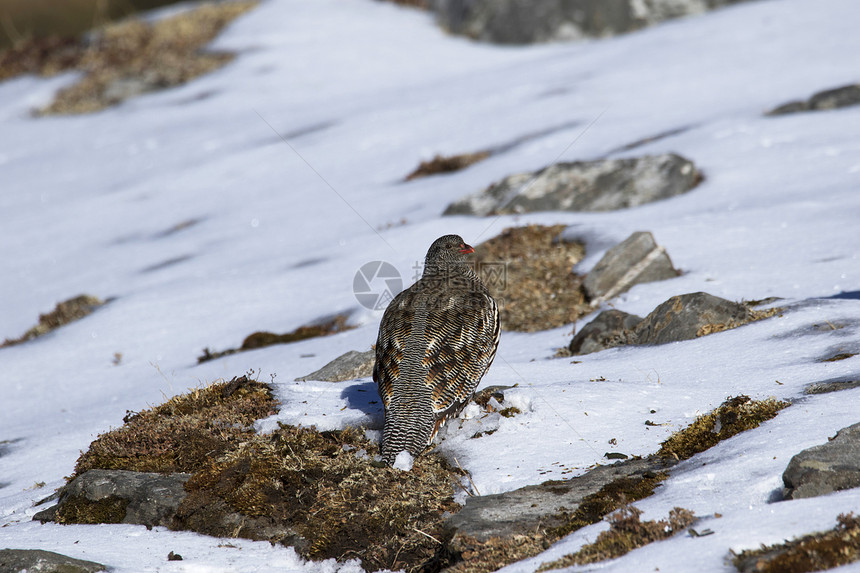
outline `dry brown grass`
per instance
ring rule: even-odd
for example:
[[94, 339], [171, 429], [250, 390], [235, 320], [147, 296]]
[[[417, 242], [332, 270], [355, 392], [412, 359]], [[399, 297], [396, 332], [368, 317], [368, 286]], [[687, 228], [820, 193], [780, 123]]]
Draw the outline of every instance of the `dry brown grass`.
[[567, 555], [558, 560], [542, 565], [537, 571], [543, 571], [593, 563], [619, 557], [633, 550], [657, 541], [664, 540], [689, 527], [695, 520], [693, 513], [683, 508], [675, 508], [671, 510], [667, 519], [654, 521], [640, 521], [641, 510], [633, 506], [625, 506], [608, 517], [610, 529], [599, 534], [594, 542], [585, 545], [576, 553]]
[[39, 316], [38, 324], [30, 329], [23, 335], [16, 339], [7, 339], [1, 344], [0, 348], [19, 344], [46, 334], [62, 326], [83, 318], [91, 313], [106, 302], [98, 298], [90, 295], [80, 295], [71, 299], [58, 303], [53, 311]]
[[26, 40], [0, 54], [0, 80], [27, 72], [47, 76], [69, 70], [77, 70], [86, 74], [79, 82], [60, 91], [52, 104], [41, 110], [39, 114], [69, 114], [93, 112], [118, 103], [141, 93], [178, 85], [222, 66], [233, 58], [233, 54], [210, 52], [202, 50], [229, 22], [258, 4], [252, 0], [232, 2], [205, 3], [190, 11], [154, 22], [132, 19], [106, 25], [96, 30], [89, 41], [52, 38]]
[[123, 426], [100, 435], [77, 461], [75, 476], [94, 468], [166, 473], [196, 471], [212, 458], [231, 450], [254, 435], [253, 421], [274, 414], [277, 404], [268, 386], [242, 375], [227, 382], [216, 383], [173, 398], [154, 408], [126, 415]]
[[[548, 226], [531, 225], [505, 229], [500, 235], [475, 247], [478, 270], [500, 307], [502, 328], [506, 330], [531, 332], [553, 328], [571, 323], [591, 310], [586, 303], [580, 277], [572, 271], [573, 266], [583, 258], [585, 253], [584, 245], [576, 242], [563, 242], [557, 239], [566, 226], [562, 225]], [[495, 273], [501, 269], [505, 272], [501, 281]]]
[[[750, 309], [750, 316], [749, 320], [739, 321], [732, 321], [728, 323], [717, 323], [704, 325], [696, 332], [696, 336], [699, 337], [714, 333], [736, 328], [740, 326], [771, 317], [782, 313], [784, 309], [779, 307], [769, 308], [771, 309], [759, 310]], [[744, 303], [749, 307], [751, 303]]]
[[418, 167], [405, 178], [406, 181], [437, 174], [456, 172], [485, 159], [489, 157], [491, 153], [488, 151], [480, 151], [480, 152], [460, 154], [461, 155], [447, 156], [437, 155], [431, 160], [421, 162]]
[[763, 422], [776, 416], [779, 411], [791, 404], [771, 397], [762, 401], [753, 401], [748, 396], [742, 395], [735, 397], [730, 397], [715, 410], [699, 417], [689, 426], [673, 434], [662, 443], [657, 455], [685, 460], [712, 447], [721, 441], [729, 438], [741, 432], [758, 427]]
[[852, 513], [838, 515], [837, 519], [838, 525], [833, 529], [825, 532], [812, 534], [784, 543], [768, 546], [763, 546], [757, 550], [748, 550], [734, 556], [733, 561], [736, 568], [742, 572], [781, 573], [803, 573], [826, 570], [860, 561], [860, 518], [855, 517]]

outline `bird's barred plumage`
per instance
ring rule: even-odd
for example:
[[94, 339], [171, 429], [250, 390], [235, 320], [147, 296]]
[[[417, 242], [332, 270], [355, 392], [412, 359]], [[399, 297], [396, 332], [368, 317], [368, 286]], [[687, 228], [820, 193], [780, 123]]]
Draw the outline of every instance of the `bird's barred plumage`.
[[423, 451], [449, 416], [456, 416], [465, 406], [493, 360], [499, 341], [500, 327], [498, 307], [481, 280], [467, 262], [464, 254], [474, 252], [458, 235], [448, 235], [436, 240], [428, 252], [422, 278], [394, 298], [383, 315], [376, 346], [376, 359], [373, 375], [385, 407], [385, 422], [382, 444], [382, 460], [390, 466], [403, 449], [416, 456]]

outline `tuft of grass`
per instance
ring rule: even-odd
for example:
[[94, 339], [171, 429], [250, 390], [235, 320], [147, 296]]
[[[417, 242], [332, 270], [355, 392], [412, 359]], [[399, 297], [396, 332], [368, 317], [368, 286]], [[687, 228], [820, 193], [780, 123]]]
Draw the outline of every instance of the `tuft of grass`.
[[129, 500], [111, 496], [95, 502], [87, 499], [75, 496], [71, 496], [58, 507], [55, 519], [56, 523], [63, 524], [113, 524], [122, 523], [125, 517]]
[[105, 304], [105, 301], [93, 296], [84, 294], [72, 298], [57, 304], [54, 310], [46, 314], [41, 314], [37, 325], [30, 329], [23, 335], [16, 339], [7, 339], [1, 344], [0, 348], [19, 344], [33, 339], [48, 333], [60, 327], [83, 318], [90, 314], [99, 307]]
[[571, 323], [591, 311], [586, 301], [580, 277], [571, 270], [585, 255], [584, 245], [577, 242], [565, 242], [558, 239], [566, 225], [545, 226], [541, 225], [530, 225], [523, 227], [507, 228], [499, 235], [475, 247], [476, 253], [477, 269], [500, 308], [502, 328], [506, 330], [531, 332], [549, 329]]
[[774, 417], [782, 409], [790, 405], [790, 403], [772, 398], [756, 402], [744, 394], [736, 397], [728, 397], [716, 410], [698, 417], [691, 425], [675, 433], [662, 443], [657, 455], [684, 460], [706, 450], [720, 442], [744, 431], [758, 427], [761, 423]]
[[802, 573], [827, 570], [860, 560], [860, 519], [852, 513], [837, 516], [837, 527], [828, 531], [807, 535], [797, 539], [783, 543], [769, 546], [763, 546], [759, 549], [743, 551], [733, 557], [733, 563], [740, 572], [783, 573]]
[[262, 331], [253, 333], [245, 338], [240, 348], [213, 352], [209, 348], [205, 348], [202, 355], [197, 358], [199, 364], [204, 362], [239, 352], [261, 348], [272, 345], [289, 343], [316, 337], [327, 336], [356, 328], [347, 324], [348, 315], [341, 314], [315, 324], [301, 326], [288, 333], [278, 334]]
[[80, 457], [76, 463], [75, 476], [93, 468], [165, 473], [196, 471], [211, 459], [234, 449], [254, 435], [253, 424], [255, 420], [274, 414], [277, 404], [269, 386], [241, 375], [227, 382], [216, 383], [173, 398], [154, 408], [127, 415], [123, 426], [100, 435]]
[[[304, 557], [314, 559], [360, 559], [365, 570], [398, 569], [415, 570], [433, 558], [446, 539], [442, 526], [443, 516], [460, 509], [453, 499], [454, 486], [464, 473], [449, 466], [440, 455], [431, 453], [418, 457], [409, 473], [371, 463], [379, 448], [358, 430], [320, 432], [315, 429], [283, 425], [270, 436], [256, 436], [202, 469], [185, 484], [189, 494], [179, 509], [176, 527], [219, 536], [241, 536], [276, 541], [268, 536], [274, 530], [279, 537], [286, 527], [293, 533], [290, 540]], [[226, 510], [263, 521], [259, 528], [242, 527], [236, 532], [214, 513]]]
[[97, 29], [86, 39], [32, 38], [0, 53], [0, 80], [26, 73], [48, 76], [71, 70], [83, 72], [84, 76], [76, 83], [58, 92], [54, 101], [38, 114], [70, 114], [89, 113], [114, 105], [138, 94], [182, 84], [196, 77], [212, 71], [232, 60], [233, 55], [228, 53], [204, 51], [203, 47], [214, 39], [229, 22], [257, 5], [257, 1], [244, 0], [232, 2], [203, 3], [192, 10], [150, 23], [137, 18], [109, 24]]
[[415, 170], [405, 177], [405, 181], [410, 181], [419, 178], [437, 174], [455, 172], [466, 168], [489, 157], [492, 154], [488, 151], [479, 151], [481, 152], [468, 153], [451, 156], [436, 155], [432, 160], [426, 161], [422, 161]]
[[538, 571], [543, 571], [593, 563], [619, 557], [633, 550], [657, 541], [664, 540], [689, 527], [695, 520], [694, 514], [688, 510], [677, 507], [671, 510], [667, 519], [655, 521], [640, 521], [641, 512], [638, 508], [627, 505], [609, 516], [610, 529], [599, 534], [594, 542], [585, 545], [576, 553], [567, 555], [555, 561], [541, 565]]

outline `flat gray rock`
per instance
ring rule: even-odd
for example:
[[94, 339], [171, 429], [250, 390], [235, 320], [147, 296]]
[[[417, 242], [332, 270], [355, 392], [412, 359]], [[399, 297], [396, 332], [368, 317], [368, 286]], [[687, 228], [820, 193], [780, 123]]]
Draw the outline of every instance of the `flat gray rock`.
[[0, 572], [7, 573], [17, 573], [23, 571], [34, 573], [94, 573], [107, 570], [107, 566], [94, 562], [76, 559], [58, 553], [41, 550], [18, 549], [1, 549], [0, 554]]
[[[141, 524], [149, 527], [158, 526], [169, 526], [176, 511], [186, 495], [184, 485], [192, 475], [185, 473], [165, 474], [116, 470], [92, 469], [80, 475], [62, 489], [57, 505], [35, 515], [34, 519], [42, 521], [55, 521], [58, 511], [62, 512], [66, 503], [78, 506], [82, 503], [96, 504], [102, 502], [114, 503], [115, 513], [113, 522], [131, 524]], [[124, 506], [124, 515], [121, 514]]]
[[511, 214], [540, 211], [607, 211], [633, 207], [685, 193], [695, 187], [701, 179], [701, 175], [692, 162], [675, 154], [554, 164], [537, 172], [511, 175], [484, 190], [454, 202], [445, 210], [444, 215], [472, 215]]
[[783, 480], [785, 485], [784, 498], [796, 499], [820, 496], [836, 491], [860, 487], [860, 422], [842, 429], [832, 438], [827, 443], [804, 450], [791, 459], [783, 475]]
[[638, 324], [635, 330], [636, 344], [661, 344], [691, 339], [706, 333], [703, 329], [707, 327], [721, 327], [731, 328], [752, 320], [752, 313], [746, 306], [702, 292], [698, 292], [672, 297], [660, 305]]
[[652, 233], [639, 231], [632, 234], [626, 239], [609, 250], [586, 276], [583, 285], [590, 300], [594, 306], [612, 298], [638, 284], [664, 280], [677, 277], [679, 273], [674, 267], [665, 249], [657, 245]]
[[563, 524], [559, 516], [561, 512], [573, 513], [585, 497], [597, 492], [607, 484], [623, 477], [639, 477], [665, 470], [668, 463], [655, 458], [629, 460], [611, 465], [596, 467], [583, 475], [565, 481], [550, 481], [534, 486], [528, 486], [505, 493], [467, 498], [465, 507], [445, 521], [445, 527], [456, 535], [472, 537], [484, 542], [492, 537], [506, 538], [532, 531], [539, 527], [550, 528]]
[[341, 382], [371, 376], [375, 360], [375, 352], [371, 350], [366, 352], [350, 351], [333, 360], [315, 372], [296, 379], [296, 381], [318, 381]]

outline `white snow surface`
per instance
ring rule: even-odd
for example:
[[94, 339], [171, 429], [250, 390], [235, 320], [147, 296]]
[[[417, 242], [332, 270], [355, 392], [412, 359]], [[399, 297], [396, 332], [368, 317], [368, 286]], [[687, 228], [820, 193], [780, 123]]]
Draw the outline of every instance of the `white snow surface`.
[[[860, 356], [823, 363], [834, 352], [860, 353], [860, 107], [769, 118], [762, 113], [779, 104], [860, 80], [860, 4], [855, 0], [761, 0], [606, 40], [528, 47], [491, 47], [444, 34], [426, 13], [368, 0], [268, 0], [230, 26], [214, 45], [240, 54], [228, 67], [180, 87], [134, 99], [115, 108], [85, 116], [33, 118], [29, 112], [77, 77], [12, 79], [0, 86], [0, 339], [18, 337], [59, 302], [83, 292], [114, 300], [88, 317], [29, 343], [0, 350], [0, 547], [42, 549], [103, 563], [119, 573], [146, 571], [360, 571], [360, 565], [304, 562], [291, 548], [127, 525], [63, 526], [33, 522], [34, 503], [62, 485], [79, 455], [98, 434], [120, 426], [127, 410], [139, 411], [198, 386], [254, 370], [264, 382], [273, 377], [283, 408], [257, 427], [267, 432], [279, 421], [328, 429], [360, 424], [378, 439], [383, 417], [372, 379], [343, 383], [293, 382], [348, 350], [367, 350], [375, 339], [381, 312], [362, 309], [353, 294], [353, 276], [366, 261], [389, 261], [409, 284], [431, 241], [452, 232], [474, 245], [513, 225], [563, 223], [589, 247], [577, 271], [586, 272], [608, 248], [638, 230], [651, 231], [684, 275], [672, 280], [641, 285], [612, 301], [613, 307], [643, 316], [672, 295], [701, 291], [733, 300], [781, 297], [782, 316], [695, 340], [661, 346], [619, 348], [573, 359], [552, 356], [570, 341], [572, 325], [533, 334], [503, 332], [497, 359], [480, 386], [519, 384], [505, 396], [522, 414], [484, 419], [474, 412], [448, 427], [438, 448], [469, 470], [475, 488], [483, 495], [581, 474], [611, 451], [640, 456], [654, 452], [668, 435], [735, 394], [794, 401], [774, 419], [681, 464], [655, 495], [637, 503], [648, 520], [664, 517], [676, 505], [694, 511], [715, 534], [696, 538], [683, 534], [588, 569], [612, 571], [733, 571], [728, 554], [834, 526], [839, 512], [860, 511], [860, 488], [800, 501], [776, 501], [789, 458], [860, 420], [860, 389], [805, 397], [808, 383], [860, 375]], [[695, 161], [706, 179], [683, 196], [627, 210], [601, 213], [544, 213], [493, 218], [440, 216], [447, 204], [508, 175], [564, 161], [663, 153], [677, 152]], [[255, 330], [283, 332], [336, 312], [350, 312], [356, 329], [338, 335], [232, 355], [197, 365], [201, 350], [234, 347]], [[517, 145], [461, 172], [402, 183], [420, 160], [505, 145], [522, 139]], [[603, 522], [577, 531], [534, 558], [505, 568], [525, 572], [577, 549], [607, 527]], [[623, 152], [621, 146], [679, 128], [686, 130]], [[471, 440], [483, 423], [498, 431]], [[169, 550], [185, 560], [167, 562]]]

